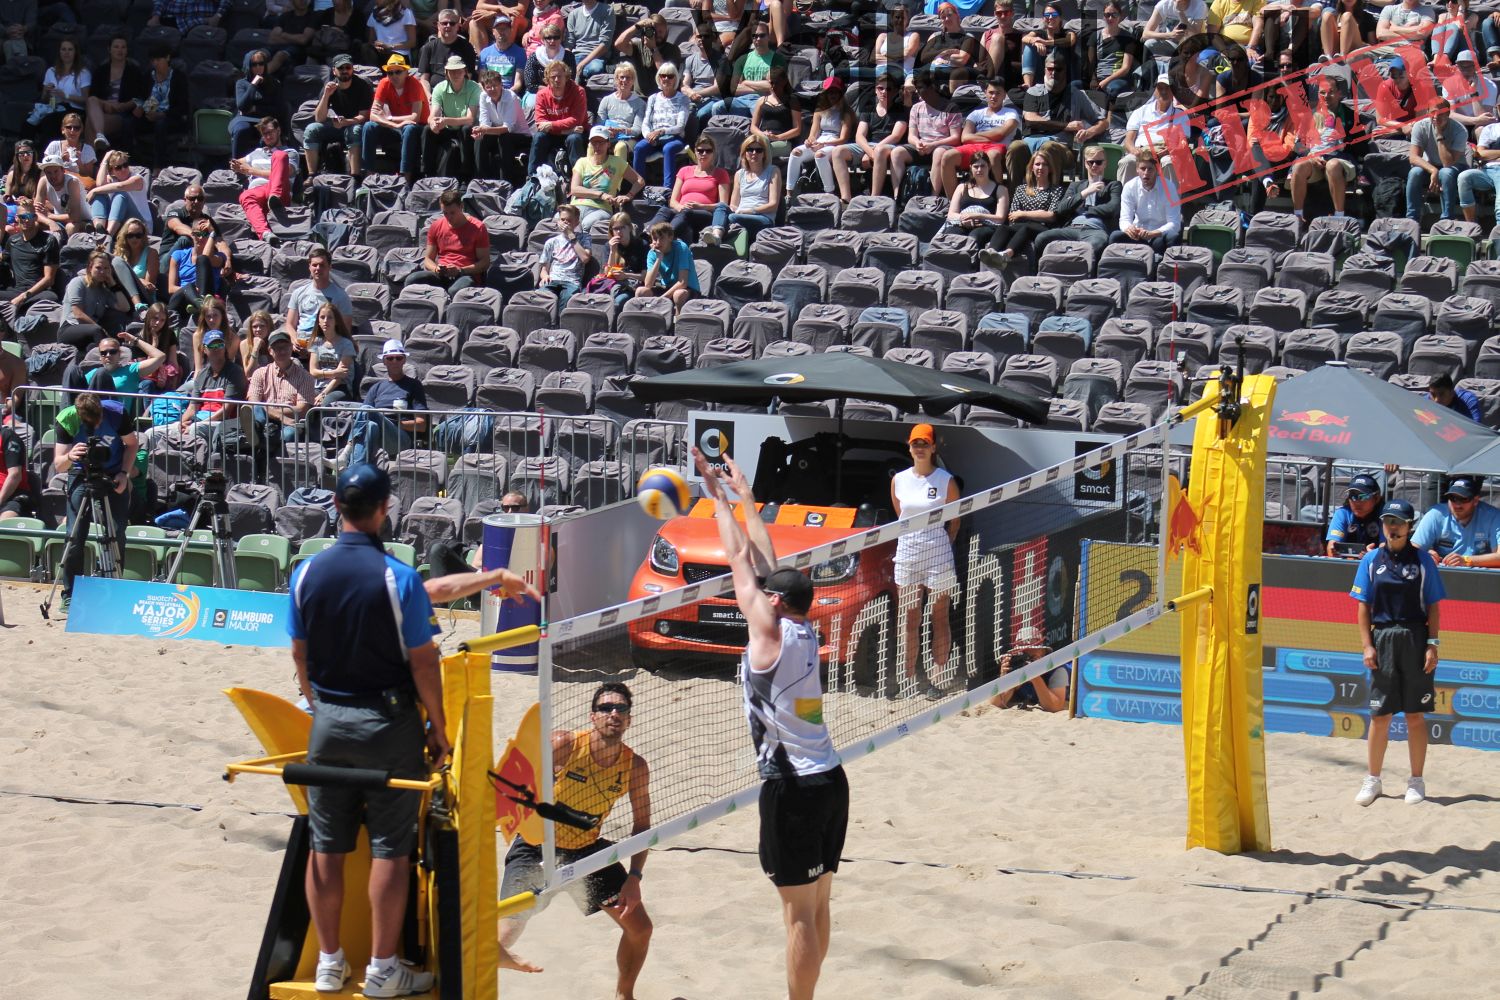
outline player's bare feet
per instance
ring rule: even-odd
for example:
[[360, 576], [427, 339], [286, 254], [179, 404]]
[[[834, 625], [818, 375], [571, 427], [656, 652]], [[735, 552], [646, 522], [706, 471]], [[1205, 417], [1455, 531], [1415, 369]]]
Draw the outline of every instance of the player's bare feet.
[[541, 973], [543, 969], [512, 954], [502, 945], [499, 949], [499, 959], [498, 964], [500, 968], [527, 973]]

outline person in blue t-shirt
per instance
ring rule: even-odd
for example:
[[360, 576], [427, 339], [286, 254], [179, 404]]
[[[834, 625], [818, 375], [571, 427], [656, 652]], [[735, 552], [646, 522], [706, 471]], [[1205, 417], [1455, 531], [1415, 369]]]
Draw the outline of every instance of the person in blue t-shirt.
[[651, 247], [646, 256], [646, 272], [641, 286], [635, 294], [639, 297], [662, 295], [670, 299], [678, 312], [689, 301], [701, 294], [693, 255], [687, 244], [676, 237], [674, 228], [670, 222], [658, 222], [649, 229]]
[[1435, 561], [1427, 552], [1409, 541], [1415, 511], [1407, 500], [1389, 500], [1380, 511], [1386, 542], [1362, 556], [1349, 596], [1359, 602], [1357, 620], [1365, 667], [1370, 671], [1370, 728], [1368, 740], [1369, 770], [1354, 801], [1366, 807], [1382, 795], [1381, 771], [1392, 717], [1397, 711], [1405, 715], [1411, 772], [1404, 800], [1412, 805], [1425, 799], [1424, 767], [1428, 738], [1424, 714], [1435, 706], [1434, 672], [1437, 667], [1440, 624], [1439, 605], [1446, 595]]
[[522, 74], [527, 58], [526, 52], [514, 39], [513, 21], [509, 16], [501, 14], [495, 17], [492, 28], [492, 44], [482, 49], [478, 56], [478, 66], [481, 72], [488, 70], [498, 74], [505, 88], [513, 90], [519, 96], [525, 91]]
[[1452, 377], [1446, 373], [1440, 373], [1432, 378], [1428, 387], [1428, 395], [1431, 400], [1449, 409], [1478, 423], [1483, 423], [1483, 408], [1478, 396], [1469, 390], [1456, 388]]
[[1413, 544], [1427, 552], [1444, 566], [1500, 567], [1500, 510], [1478, 498], [1481, 480], [1472, 475], [1460, 475], [1451, 479], [1443, 495], [1444, 503], [1428, 510], [1419, 523], [1413, 536]]
[[1359, 474], [1352, 479], [1346, 491], [1345, 503], [1333, 512], [1327, 531], [1325, 555], [1332, 557], [1345, 556], [1355, 558], [1379, 544], [1382, 536], [1379, 513], [1385, 502], [1378, 481], [1371, 474]]

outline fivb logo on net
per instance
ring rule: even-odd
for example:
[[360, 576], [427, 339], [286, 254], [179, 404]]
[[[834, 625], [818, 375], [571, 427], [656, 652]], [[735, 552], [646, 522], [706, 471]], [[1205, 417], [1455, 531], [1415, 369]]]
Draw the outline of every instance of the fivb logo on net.
[[[1469, 80], [1446, 53], [1430, 61], [1424, 53], [1433, 32], [1458, 35], [1457, 51], [1478, 52], [1461, 19], [1445, 18], [1399, 40], [1368, 46], [1286, 75], [1276, 75], [1271, 54], [1260, 63], [1267, 82], [1238, 90], [1140, 128], [1137, 145], [1143, 148], [1156, 147], [1169, 158], [1176, 182], [1165, 186], [1169, 201], [1181, 205], [1236, 187], [1245, 180], [1257, 181], [1311, 159], [1339, 156], [1349, 146], [1390, 136], [1401, 137], [1401, 128], [1430, 115], [1439, 97], [1460, 106], [1481, 96], [1481, 76]], [[1313, 119], [1326, 92], [1318, 85], [1319, 76], [1330, 76], [1340, 82], [1339, 100], [1352, 97], [1354, 124], [1331, 143], [1325, 143]], [[1251, 120], [1270, 120], [1269, 95], [1278, 91], [1287, 112], [1286, 143], [1250, 142], [1239, 114], [1248, 110]], [[1380, 89], [1386, 78], [1383, 68], [1393, 58], [1401, 58], [1414, 96], [1415, 117], [1401, 122], [1400, 109]], [[1189, 54], [1180, 51], [1168, 75], [1177, 93], [1192, 93], [1183, 80], [1184, 71], [1195, 72], [1203, 48]], [[1210, 146], [1220, 146], [1232, 164], [1222, 184], [1200, 173], [1210, 162]], [[1226, 49], [1239, 48], [1221, 36], [1215, 43], [1223, 57]], [[1317, 154], [1294, 155], [1295, 146], [1320, 149]], [[1240, 49], [1229, 62], [1243, 65], [1244, 53]], [[1204, 142], [1210, 130], [1219, 142]]]

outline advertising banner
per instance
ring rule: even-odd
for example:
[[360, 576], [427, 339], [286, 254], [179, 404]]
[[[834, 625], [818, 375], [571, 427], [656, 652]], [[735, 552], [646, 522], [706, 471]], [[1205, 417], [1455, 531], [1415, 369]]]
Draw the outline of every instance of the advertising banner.
[[76, 582], [66, 627], [68, 632], [131, 636], [173, 640], [194, 639], [229, 645], [289, 648], [288, 621], [290, 608], [289, 595], [82, 576]]
[[[1348, 595], [1357, 563], [1353, 560], [1266, 556], [1259, 600], [1259, 628], [1264, 637], [1263, 674], [1266, 730], [1361, 739], [1368, 729], [1369, 686], [1355, 623], [1355, 603]], [[1500, 666], [1493, 662], [1500, 637], [1500, 602], [1495, 599], [1493, 570], [1445, 570], [1441, 658], [1436, 673], [1437, 711], [1425, 715], [1431, 742], [1500, 750]], [[1178, 616], [1168, 615], [1079, 660], [1078, 715], [1141, 722], [1181, 723]], [[1081, 635], [1106, 626], [1151, 600], [1157, 551], [1152, 547], [1085, 541], [1081, 572]], [[1180, 567], [1169, 563], [1167, 598], [1180, 594]], [[1391, 726], [1392, 739], [1405, 739], [1404, 719], [1398, 715]], [[1120, 602], [1121, 583], [1135, 583], [1131, 599]], [[1100, 565], [1109, 565], [1111, 579], [1098, 579]], [[1089, 558], [1104, 546], [1109, 559]], [[1136, 568], [1117, 550], [1127, 548]]]

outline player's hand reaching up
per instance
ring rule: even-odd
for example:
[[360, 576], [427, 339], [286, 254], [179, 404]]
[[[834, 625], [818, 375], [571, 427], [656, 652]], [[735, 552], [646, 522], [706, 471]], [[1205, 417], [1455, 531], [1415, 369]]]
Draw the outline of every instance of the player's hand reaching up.
[[749, 503], [753, 503], [754, 499], [751, 487], [743, 472], [736, 462], [727, 453], [723, 459], [726, 468], [729, 474], [729, 482], [730, 486], [740, 499]]
[[694, 446], [692, 453], [696, 470], [703, 479], [705, 491], [710, 498], [716, 501], [727, 501], [718, 471], [711, 466], [698, 448]]

